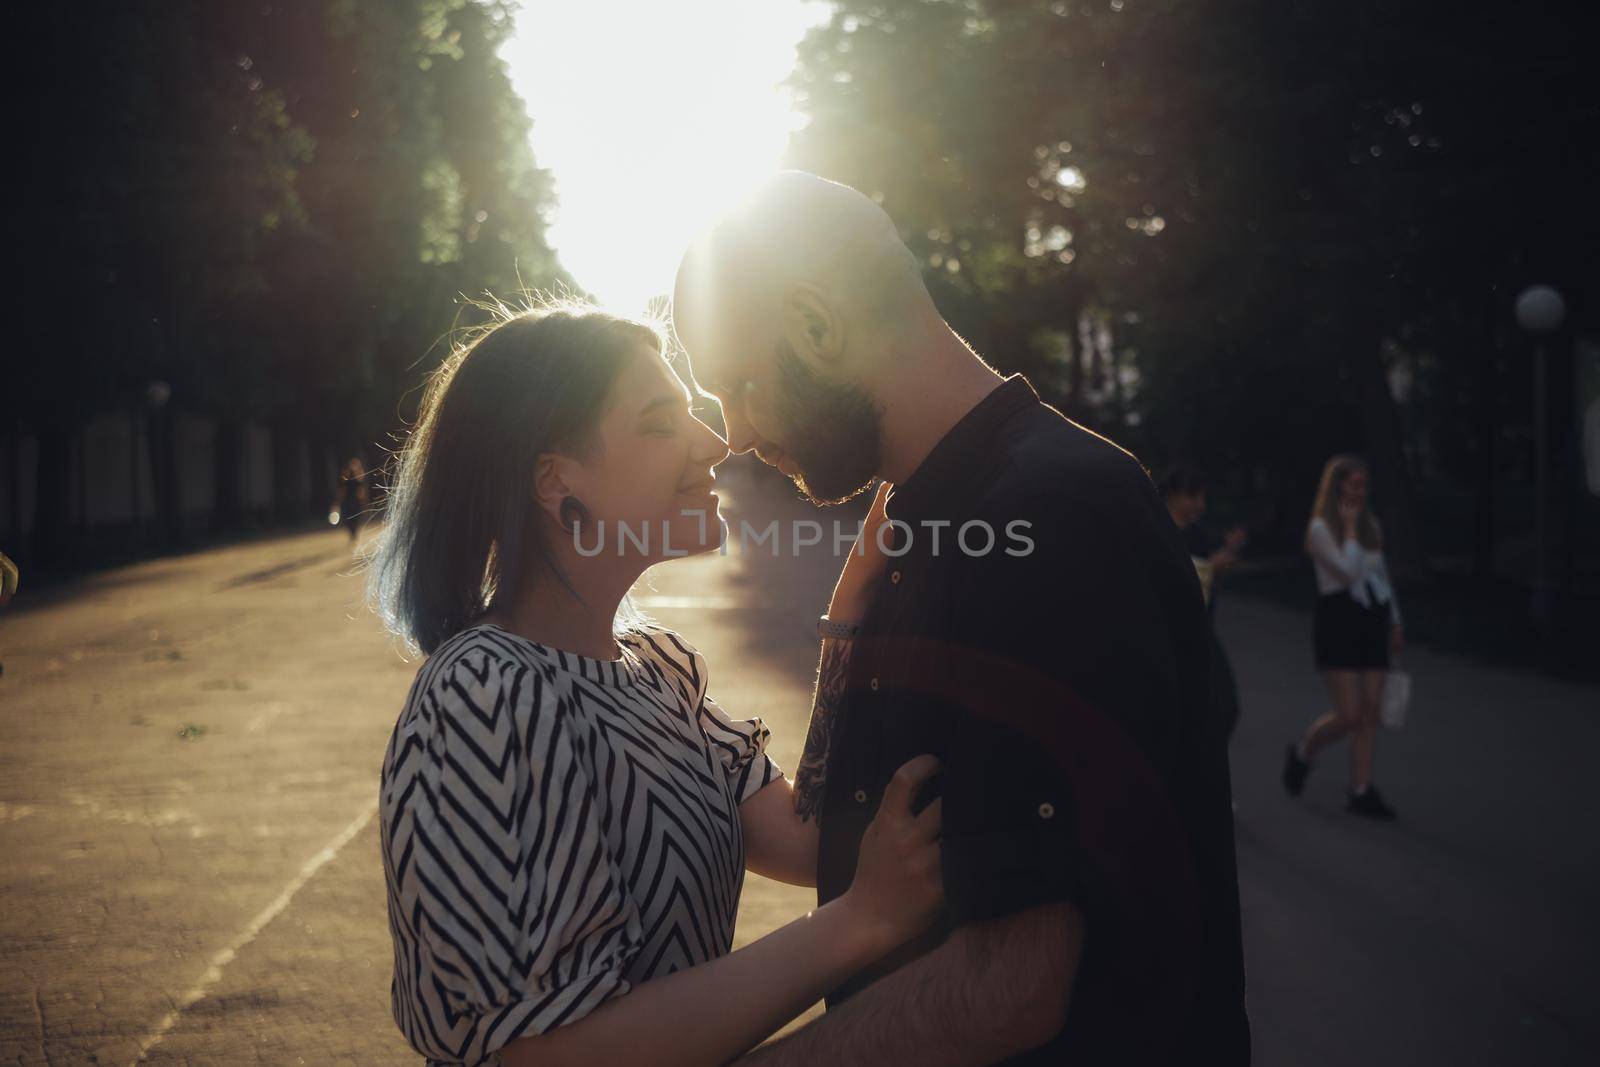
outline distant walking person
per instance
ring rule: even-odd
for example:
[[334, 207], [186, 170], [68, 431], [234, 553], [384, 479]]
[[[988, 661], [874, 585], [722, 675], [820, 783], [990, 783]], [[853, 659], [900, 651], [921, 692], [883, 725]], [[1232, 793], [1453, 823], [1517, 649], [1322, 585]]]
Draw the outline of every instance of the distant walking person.
[[1354, 815], [1393, 820], [1396, 811], [1382, 798], [1372, 780], [1379, 712], [1391, 657], [1404, 647], [1401, 617], [1384, 558], [1381, 528], [1367, 505], [1370, 480], [1369, 468], [1358, 456], [1337, 455], [1325, 467], [1306, 534], [1305, 547], [1313, 561], [1319, 595], [1314, 620], [1315, 661], [1333, 701], [1333, 709], [1315, 720], [1300, 740], [1289, 745], [1282, 774], [1285, 787], [1293, 795], [1299, 796], [1318, 750], [1348, 735], [1350, 741], [1350, 782], [1346, 809]]
[[1197, 573], [1213, 625], [1211, 629], [1211, 686], [1214, 712], [1218, 721], [1226, 724], [1227, 735], [1231, 738], [1241, 714], [1236, 679], [1229, 659], [1214, 628], [1216, 593], [1220, 578], [1236, 561], [1247, 539], [1247, 529], [1241, 525], [1230, 528], [1219, 543], [1209, 535], [1200, 522], [1207, 509], [1208, 481], [1203, 471], [1193, 463], [1181, 462], [1169, 469], [1157, 483], [1169, 513], [1181, 533]]
[[1200, 522], [1207, 510], [1208, 481], [1203, 471], [1192, 463], [1184, 462], [1175, 465], [1162, 475], [1158, 485], [1173, 521], [1183, 534], [1186, 547], [1195, 565], [1208, 606], [1214, 606], [1216, 579], [1235, 563], [1247, 539], [1247, 529], [1242, 525], [1233, 526], [1218, 542]]
[[337, 506], [339, 521], [347, 530], [352, 544], [357, 540], [361, 526], [365, 523], [369, 496], [366, 471], [360, 457], [353, 457], [346, 463], [341, 471], [340, 497]]

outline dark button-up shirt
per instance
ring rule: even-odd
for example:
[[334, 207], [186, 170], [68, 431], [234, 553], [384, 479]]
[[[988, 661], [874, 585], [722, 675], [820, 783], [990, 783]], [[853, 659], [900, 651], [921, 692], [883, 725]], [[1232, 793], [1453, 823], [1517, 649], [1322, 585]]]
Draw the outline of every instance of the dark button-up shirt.
[[895, 769], [922, 752], [942, 760], [936, 793], [942, 796], [942, 857], [947, 909], [937, 929], [832, 991], [830, 1007], [943, 940], [955, 926], [1067, 900], [1084, 915], [1086, 934], [1065, 1027], [1052, 1042], [1008, 1063], [1247, 1063], [1248, 1045], [1225, 724], [1217, 722], [1208, 699], [1208, 621], [1193, 566], [1149, 476], [1130, 454], [1041, 403], [1027, 379], [1014, 374], [964, 417], [888, 500], [894, 552], [861, 624], [828, 757], [821, 820], [819, 899], [826, 903], [850, 887], [862, 836]]

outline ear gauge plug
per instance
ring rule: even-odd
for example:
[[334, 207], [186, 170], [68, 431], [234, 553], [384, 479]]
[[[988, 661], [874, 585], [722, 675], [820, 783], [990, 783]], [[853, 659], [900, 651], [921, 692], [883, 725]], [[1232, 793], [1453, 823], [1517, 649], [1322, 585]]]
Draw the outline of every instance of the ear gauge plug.
[[592, 517], [585, 505], [574, 495], [569, 495], [562, 499], [559, 510], [561, 521], [564, 528], [570, 533], [575, 533], [578, 524], [592, 521]]

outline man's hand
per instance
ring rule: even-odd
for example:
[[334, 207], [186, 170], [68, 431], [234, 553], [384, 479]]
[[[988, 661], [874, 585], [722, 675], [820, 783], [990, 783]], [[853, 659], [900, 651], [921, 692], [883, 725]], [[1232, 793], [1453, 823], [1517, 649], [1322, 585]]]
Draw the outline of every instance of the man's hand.
[[1208, 562], [1219, 572], [1225, 570], [1237, 561], [1238, 555], [1247, 540], [1247, 531], [1244, 526], [1233, 527], [1225, 536], [1223, 545], [1209, 557]]

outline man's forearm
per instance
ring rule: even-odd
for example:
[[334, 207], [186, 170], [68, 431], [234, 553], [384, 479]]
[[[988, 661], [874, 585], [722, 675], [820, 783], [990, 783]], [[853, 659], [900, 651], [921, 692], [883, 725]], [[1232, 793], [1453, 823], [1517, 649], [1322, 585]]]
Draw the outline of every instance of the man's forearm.
[[838, 709], [842, 701], [852, 641], [846, 639], [828, 637], [822, 640], [814, 701], [803, 752], [794, 777], [795, 811], [804, 821], [819, 817], [823, 792], [828, 753]]
[[738, 1061], [739, 1067], [878, 1067], [985, 1067], [1050, 1040], [1062, 1027], [1082, 941], [1082, 918], [1074, 907], [1053, 903], [1002, 919], [960, 927], [942, 945], [880, 980], [844, 1004], [784, 1038], [760, 1047]]

